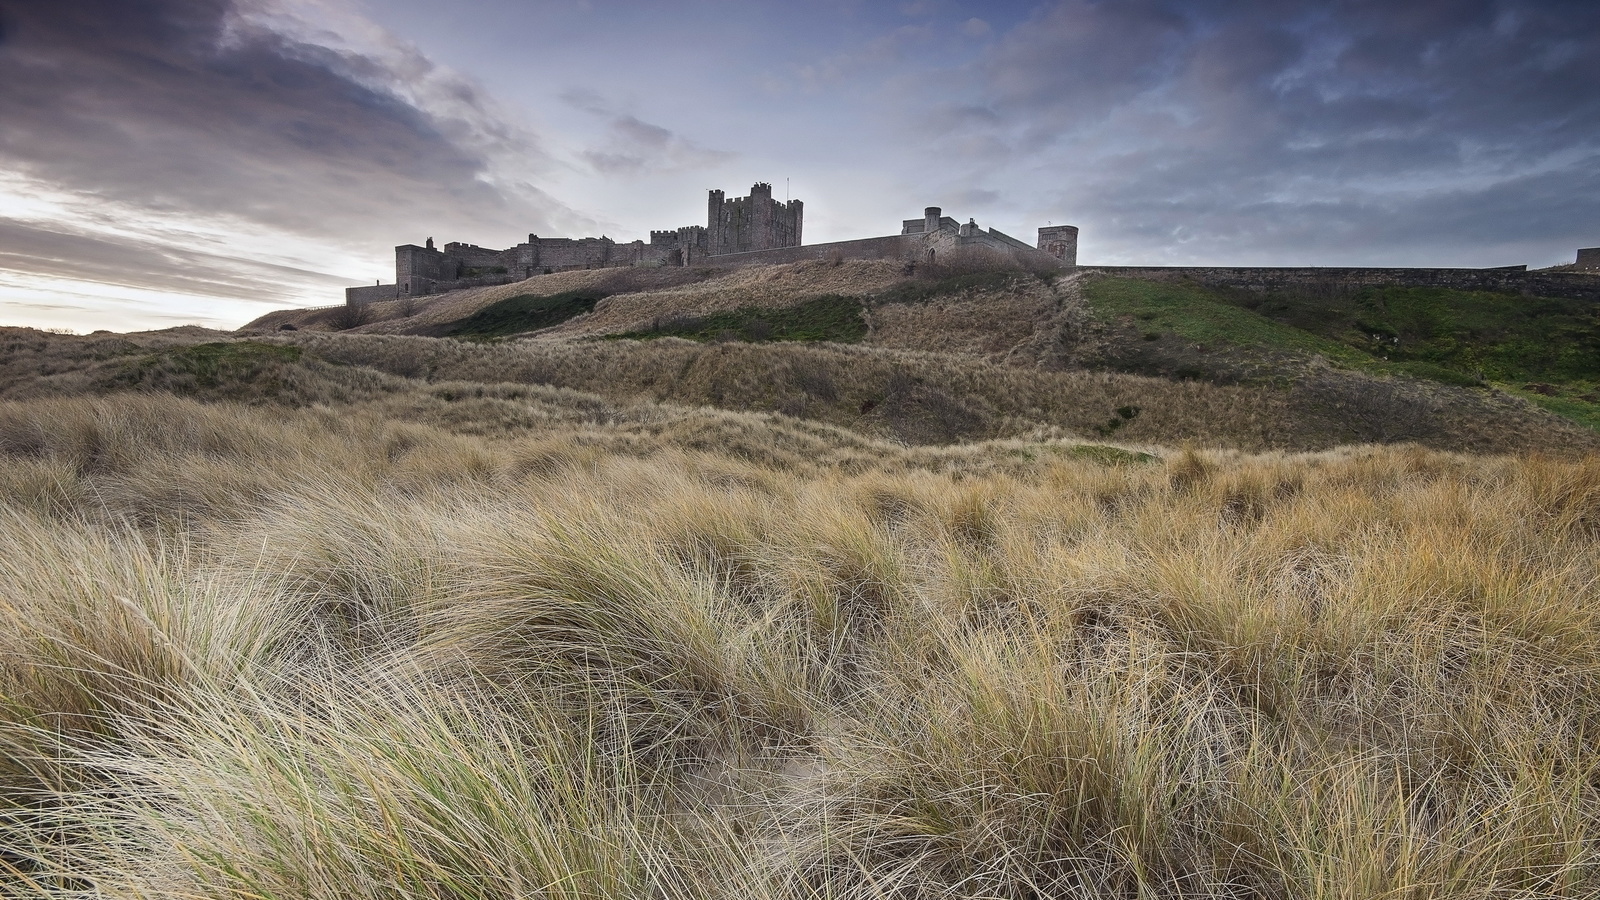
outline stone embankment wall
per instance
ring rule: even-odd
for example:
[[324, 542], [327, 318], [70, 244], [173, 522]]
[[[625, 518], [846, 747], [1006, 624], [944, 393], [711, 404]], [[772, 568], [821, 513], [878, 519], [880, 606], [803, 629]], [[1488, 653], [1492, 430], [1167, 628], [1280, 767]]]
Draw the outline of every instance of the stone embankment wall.
[[1305, 267], [1179, 267], [1079, 266], [1081, 272], [1151, 280], [1187, 281], [1210, 287], [1229, 288], [1263, 292], [1293, 288], [1394, 286], [1451, 288], [1600, 301], [1600, 277], [1587, 274], [1527, 271], [1525, 266], [1483, 269], [1447, 268]]
[[374, 286], [352, 287], [345, 289], [345, 305], [357, 305], [398, 299], [405, 294], [399, 284], [379, 284]]

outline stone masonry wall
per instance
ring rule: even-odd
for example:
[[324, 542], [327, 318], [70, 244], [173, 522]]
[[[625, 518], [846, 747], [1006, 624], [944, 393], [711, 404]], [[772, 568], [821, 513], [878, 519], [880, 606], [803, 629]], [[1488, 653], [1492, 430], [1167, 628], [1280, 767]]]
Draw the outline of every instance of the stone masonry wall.
[[453, 280], [459, 275], [459, 263], [438, 250], [412, 245], [402, 245], [395, 248], [397, 282], [403, 286], [415, 279], [425, 279], [430, 281]]
[[1577, 250], [1576, 265], [1578, 268], [1587, 269], [1600, 270], [1600, 248], [1586, 248]]
[[452, 242], [444, 245], [444, 254], [457, 260], [463, 268], [477, 269], [485, 272], [496, 267], [505, 267], [509, 269], [516, 264], [517, 256], [515, 250], [495, 250], [465, 243]]
[[545, 270], [554, 271], [600, 268], [631, 265], [643, 258], [647, 246], [640, 240], [620, 245], [607, 238], [539, 238], [530, 235], [530, 241], [515, 248], [516, 257], [510, 269], [525, 276], [543, 274]]

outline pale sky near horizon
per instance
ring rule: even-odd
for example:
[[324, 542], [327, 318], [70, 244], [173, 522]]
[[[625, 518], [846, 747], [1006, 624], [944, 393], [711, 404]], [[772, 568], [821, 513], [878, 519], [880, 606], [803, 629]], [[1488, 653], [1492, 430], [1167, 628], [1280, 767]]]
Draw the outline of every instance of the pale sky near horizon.
[[702, 223], [707, 188], [742, 197], [756, 180], [806, 202], [806, 243], [887, 234], [931, 204], [1028, 241], [1048, 221], [1081, 227], [1081, 262], [1119, 264], [1544, 266], [1571, 261], [1576, 248], [1600, 245], [1600, 3], [1520, 0], [1066, 0], [1037, 3], [680, 0], [676, 3], [369, 0], [0, 0], [0, 325], [117, 331], [195, 323], [230, 329], [273, 308], [341, 303], [343, 286], [393, 280], [393, 246], [431, 237], [505, 248], [530, 234], [648, 239], [649, 230]]

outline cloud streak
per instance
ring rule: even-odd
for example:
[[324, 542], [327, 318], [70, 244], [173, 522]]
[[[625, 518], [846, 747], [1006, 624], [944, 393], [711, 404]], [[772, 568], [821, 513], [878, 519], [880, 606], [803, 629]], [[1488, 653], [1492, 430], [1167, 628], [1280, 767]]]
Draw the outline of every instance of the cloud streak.
[[335, 39], [314, 43], [315, 29], [285, 13], [241, 0], [33, 0], [0, 8], [0, 163], [15, 176], [160, 217], [233, 222], [241, 233], [259, 235], [260, 254], [218, 255], [201, 246], [159, 245], [91, 215], [41, 228], [13, 218], [5, 222], [0, 267], [36, 273], [45, 259], [107, 284], [170, 285], [174, 291], [285, 298], [284, 283], [319, 287], [341, 281], [313, 270], [285, 272], [268, 262], [287, 244], [319, 239], [331, 248], [322, 273], [364, 251], [393, 244], [406, 231], [452, 227], [469, 234], [549, 228], [576, 215], [525, 181], [551, 166], [535, 136], [511, 122], [472, 81], [431, 64], [421, 53], [395, 40], [358, 48]]
[[305, 284], [318, 285], [332, 296], [344, 280], [307, 269], [202, 250], [167, 242], [124, 236], [112, 237], [67, 233], [12, 219], [0, 219], [0, 269], [26, 275], [45, 276], [149, 290], [280, 304], [297, 296], [294, 288]]

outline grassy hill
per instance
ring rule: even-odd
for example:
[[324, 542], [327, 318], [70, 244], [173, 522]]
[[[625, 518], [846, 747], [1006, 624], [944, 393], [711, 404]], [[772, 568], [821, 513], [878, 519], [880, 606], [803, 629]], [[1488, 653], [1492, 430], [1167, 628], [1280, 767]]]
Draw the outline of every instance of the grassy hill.
[[572, 273], [375, 310], [367, 322], [336, 321], [328, 311], [277, 313], [237, 335], [194, 329], [82, 337], [0, 328], [0, 898], [411, 898], [1140, 898], [1595, 897], [1600, 882], [1600, 435], [1531, 401], [1589, 405], [1585, 308], [1430, 295], [1239, 296], [1182, 285], [822, 263], [741, 271]]
[[[1210, 289], [1191, 284], [1039, 273], [971, 260], [909, 272], [894, 261], [814, 262], [733, 270], [604, 270], [566, 273], [420, 300], [407, 309], [377, 303], [368, 323], [336, 330], [323, 313], [307, 314], [298, 332], [276, 332], [288, 319], [274, 313], [243, 330], [311, 350], [316, 358], [422, 379], [483, 378], [497, 365], [513, 380], [600, 393], [611, 400], [660, 400], [780, 413], [852, 428], [870, 436], [920, 443], [1062, 434], [1170, 444], [1187, 440], [1242, 449], [1319, 449], [1354, 443], [1412, 441], [1436, 448], [1477, 452], [1582, 451], [1600, 447], [1600, 332], [1595, 303], [1458, 291], [1328, 286], [1265, 294]], [[399, 338], [408, 334], [499, 343], [479, 351]], [[1122, 407], [1141, 410], [1136, 419], [1115, 415]], [[685, 347], [681, 340], [716, 346], [715, 351]], [[350, 340], [324, 338], [333, 329]]]

